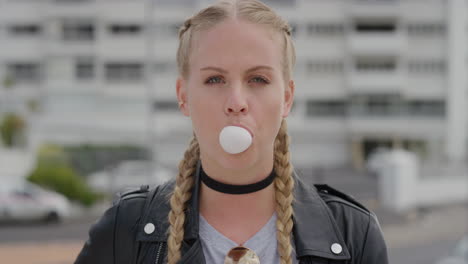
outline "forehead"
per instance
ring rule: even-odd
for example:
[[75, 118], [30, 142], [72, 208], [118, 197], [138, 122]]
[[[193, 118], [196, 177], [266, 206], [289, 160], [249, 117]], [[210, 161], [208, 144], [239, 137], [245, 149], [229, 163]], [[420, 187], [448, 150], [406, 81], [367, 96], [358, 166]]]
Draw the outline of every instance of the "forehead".
[[191, 58], [190, 66], [195, 68], [207, 66], [230, 67], [244, 67], [260, 65], [267, 65], [277, 70], [281, 70], [282, 44], [280, 34], [265, 26], [234, 19], [229, 19], [220, 23], [209, 29], [195, 33], [192, 45]]

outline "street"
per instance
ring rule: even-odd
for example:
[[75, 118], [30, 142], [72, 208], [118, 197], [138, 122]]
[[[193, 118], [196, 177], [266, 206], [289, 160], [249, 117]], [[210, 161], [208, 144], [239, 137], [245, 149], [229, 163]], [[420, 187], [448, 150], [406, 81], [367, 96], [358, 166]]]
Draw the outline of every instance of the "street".
[[[448, 254], [462, 235], [467, 233], [468, 213], [465, 205], [453, 205], [455, 206], [437, 208], [404, 223], [381, 225], [389, 248], [390, 264], [433, 264], [437, 260]], [[80, 220], [69, 221], [56, 225], [25, 224], [5, 225], [0, 225], [0, 257], [5, 263], [28, 264], [59, 264], [72, 263], [87, 237], [88, 228], [94, 223], [96, 218], [88, 217]]]
[[[390, 264], [435, 264], [437, 260], [447, 255], [462, 236], [468, 232], [468, 205], [464, 204], [441, 206], [419, 211], [406, 215], [397, 215], [387, 211], [378, 205], [377, 179], [367, 174], [340, 170], [323, 172], [304, 169], [296, 169], [302, 179], [309, 184], [315, 182], [328, 184], [353, 196], [366, 206], [377, 214], [388, 246]], [[81, 249], [85, 240], [90, 227], [102, 213], [107, 204], [102, 204], [92, 213], [79, 213], [77, 217], [57, 225], [29, 224], [0, 225], [0, 257], [5, 263], [26, 264], [61, 264], [72, 263]]]
[[416, 245], [408, 247], [394, 248], [389, 249], [389, 257], [390, 263], [395, 264], [434, 264], [436, 260], [446, 256], [448, 252], [452, 251], [459, 237], [447, 240], [439, 241], [432, 241], [425, 243], [421, 245]]
[[87, 232], [89, 228], [95, 220], [94, 218], [85, 218], [57, 224], [47, 224], [33, 223], [29, 224], [25, 223], [19, 224], [4, 224], [0, 225], [0, 246], [9, 243], [36, 242], [44, 243], [58, 241], [85, 241], [87, 237]]

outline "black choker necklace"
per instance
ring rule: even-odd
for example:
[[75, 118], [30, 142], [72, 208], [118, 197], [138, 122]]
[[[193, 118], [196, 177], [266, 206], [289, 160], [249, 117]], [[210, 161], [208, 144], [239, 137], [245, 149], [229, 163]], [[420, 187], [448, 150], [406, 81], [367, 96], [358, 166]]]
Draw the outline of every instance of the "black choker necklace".
[[202, 182], [210, 188], [216, 191], [227, 194], [246, 194], [256, 192], [265, 188], [271, 184], [275, 178], [276, 174], [272, 171], [269, 176], [262, 180], [258, 182], [252, 184], [240, 185], [235, 185], [222, 183], [210, 177], [206, 174], [201, 167], [200, 173]]

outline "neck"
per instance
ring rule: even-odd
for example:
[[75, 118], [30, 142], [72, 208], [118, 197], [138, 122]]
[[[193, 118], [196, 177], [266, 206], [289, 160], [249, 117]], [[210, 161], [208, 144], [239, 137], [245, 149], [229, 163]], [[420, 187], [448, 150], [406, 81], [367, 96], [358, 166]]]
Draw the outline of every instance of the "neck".
[[[216, 191], [201, 183], [200, 190], [199, 212], [212, 226], [222, 234], [238, 244], [242, 244], [259, 231], [268, 221], [272, 216], [275, 210], [276, 203], [275, 198], [275, 189], [274, 182], [265, 188], [255, 192], [244, 194], [228, 194]], [[254, 165], [237, 169], [222, 168], [219, 163], [207, 161], [201, 158], [203, 168], [208, 175], [212, 178], [225, 184], [244, 185], [258, 182], [269, 176], [273, 168], [273, 159], [262, 159], [263, 162], [259, 162]], [[242, 161], [238, 164], [245, 164]]]
[[[252, 193], [244, 194], [228, 194], [216, 191], [201, 183], [200, 196], [200, 212], [207, 220], [227, 222], [234, 221], [251, 221], [255, 218], [269, 219], [275, 210], [275, 191], [274, 182], [267, 187], [261, 190]], [[214, 174], [212, 168], [208, 167], [202, 162], [204, 171], [212, 178], [224, 183], [235, 184], [251, 184], [262, 180], [269, 176], [274, 166], [263, 168], [258, 168], [254, 170], [236, 171], [226, 170], [221, 174]], [[217, 176], [222, 174], [224, 177]], [[225, 177], [229, 174], [229, 178]]]
[[233, 162], [231, 161], [233, 160], [227, 161], [231, 167], [226, 167], [209, 157], [204, 155], [201, 153], [200, 157], [203, 169], [206, 174], [217, 181], [227, 184], [238, 185], [244, 185], [256, 183], [268, 177], [273, 169], [273, 153], [271, 153], [271, 158], [266, 158], [270, 156], [265, 154], [265, 158], [259, 159], [259, 160], [246, 166], [244, 165], [250, 162], [240, 159]]
[[244, 243], [261, 229], [268, 221], [272, 216], [275, 210], [275, 206], [274, 185], [272, 184], [266, 188], [257, 192], [239, 195], [226, 194], [214, 191], [205, 185], [201, 183], [200, 204], [200, 213], [216, 230], [231, 240], [240, 245]]
[[272, 216], [275, 210], [275, 189], [273, 184], [262, 190], [254, 193], [238, 195], [226, 194], [215, 191], [201, 183], [200, 204], [200, 214], [217, 230], [225, 236], [239, 244], [243, 244], [263, 227]]

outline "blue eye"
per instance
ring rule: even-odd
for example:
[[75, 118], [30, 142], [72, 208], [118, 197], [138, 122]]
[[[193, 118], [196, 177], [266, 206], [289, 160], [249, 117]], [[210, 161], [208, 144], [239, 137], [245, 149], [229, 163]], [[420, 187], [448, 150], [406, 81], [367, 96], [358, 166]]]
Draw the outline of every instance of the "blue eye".
[[210, 84], [222, 83], [225, 81], [219, 76], [213, 76], [215, 77], [211, 77], [206, 80], [205, 83]]
[[260, 77], [256, 76], [258, 77], [253, 77], [251, 80], [251, 82], [259, 83], [263, 83], [268, 84], [269, 82], [269, 81], [262, 77]]

